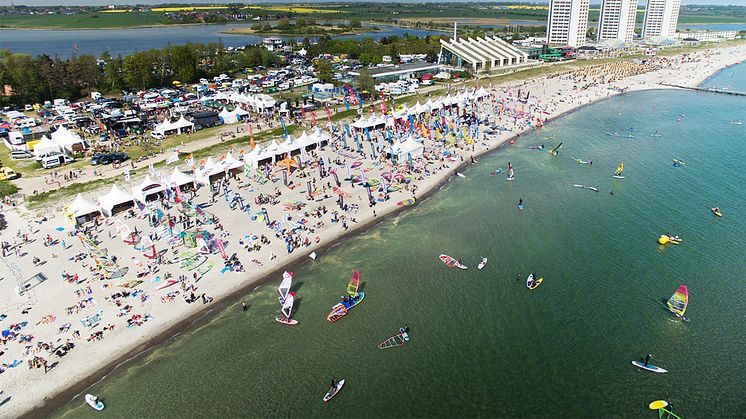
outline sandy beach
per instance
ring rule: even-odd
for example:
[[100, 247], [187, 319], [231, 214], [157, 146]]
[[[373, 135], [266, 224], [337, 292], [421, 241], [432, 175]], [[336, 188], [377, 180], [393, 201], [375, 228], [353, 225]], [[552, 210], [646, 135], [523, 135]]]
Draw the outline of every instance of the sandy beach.
[[[158, 210], [174, 219], [173, 227], [167, 229], [163, 217], [157, 228], [139, 211], [123, 211], [89, 230], [88, 236], [98, 243], [94, 246], [117, 258], [116, 265], [129, 270], [121, 279], [98, 279], [91, 251], [72, 233], [74, 228], [62, 213], [33, 214], [20, 206], [2, 209], [9, 227], [0, 233], [5, 261], [0, 281], [0, 295], [5, 303], [0, 309], [3, 333], [0, 360], [1, 416], [38, 416], [50, 413], [120, 364], [152, 346], [164, 342], [204, 314], [233, 304], [240, 311], [240, 297], [264, 281], [280, 283], [282, 271], [310, 261], [310, 253], [322, 261], [326, 249], [342, 238], [374, 225], [386, 216], [408, 207], [397, 204], [409, 199], [422, 200], [474, 158], [499, 147], [521, 142], [519, 136], [577, 108], [629, 91], [668, 89], [667, 83], [695, 87], [718, 70], [746, 59], [744, 45], [699, 51], [682, 57], [651, 57], [649, 64], [629, 61], [581, 68], [561, 74], [505, 84], [480, 85], [486, 96], [465, 102], [467, 112], [481, 120], [478, 134], [459, 140], [456, 148], [435, 133], [425, 135], [423, 156], [394, 165], [380, 153], [374, 158], [366, 144], [359, 153], [349, 137], [347, 150], [337, 135], [329, 145], [308, 153], [301, 168], [293, 168], [286, 185], [280, 170], [271, 171], [260, 183], [254, 170], [211, 187], [201, 186], [191, 200], [205, 212], [196, 214], [173, 202], [155, 203]], [[237, 255], [226, 263], [218, 249], [207, 249], [198, 267], [183, 262], [190, 249], [170, 236], [176, 230], [203, 232], [224, 244], [226, 256]], [[150, 237], [162, 264], [147, 256], [149, 250], [125, 242], [115, 228], [124, 224], [142, 237]], [[371, 206], [367, 189], [346, 178], [386, 179], [387, 191], [372, 194], [376, 204]], [[19, 297], [14, 267], [23, 281], [41, 273], [48, 279], [28, 282], [29, 288]], [[376, 143], [385, 143], [384, 133], [371, 133]], [[358, 131], [359, 140], [365, 143], [365, 136]], [[95, 193], [85, 196], [95, 203]], [[252, 212], [239, 209], [246, 203]], [[192, 252], [202, 250], [199, 242]], [[182, 172], [191, 169], [182, 163]], [[337, 189], [334, 174], [341, 183]]]

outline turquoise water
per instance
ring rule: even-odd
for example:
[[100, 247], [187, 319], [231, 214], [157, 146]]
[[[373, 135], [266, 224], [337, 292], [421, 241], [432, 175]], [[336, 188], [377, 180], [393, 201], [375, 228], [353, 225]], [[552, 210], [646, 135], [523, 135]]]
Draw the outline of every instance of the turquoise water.
[[[741, 64], [730, 67], [724, 69], [708, 79], [703, 84], [704, 87], [726, 88], [732, 91], [734, 91], [746, 93], [746, 64]], [[744, 106], [742, 109], [746, 109]]]
[[[591, 106], [557, 120], [512, 146], [487, 156], [419, 205], [348, 241], [295, 270], [299, 327], [285, 327], [272, 320], [278, 307], [274, 282], [245, 297], [251, 306], [248, 314], [234, 307], [95, 385], [92, 391], [108, 403], [105, 412], [95, 413], [77, 399], [58, 413], [68, 417], [211, 417], [260, 416], [283, 417], [356, 416], [373, 417], [657, 417], [646, 404], [669, 395], [678, 413], [684, 417], [734, 417], [743, 414], [744, 342], [746, 338], [745, 253], [746, 215], [745, 127], [729, 124], [746, 105], [744, 98], [676, 91], [632, 93]], [[341, 321], [329, 325], [324, 317], [343, 291], [352, 269], [360, 269], [366, 300]], [[661, 305], [681, 283], [688, 285], [691, 298], [688, 323], [676, 320]], [[413, 339], [405, 347], [381, 351], [375, 346], [407, 322]], [[660, 375], [639, 372], [630, 363], [649, 352], [671, 373]], [[328, 405], [320, 402], [331, 377], [348, 379], [345, 389]], [[471, 268], [466, 271], [448, 270], [436, 257], [443, 252], [461, 259]], [[655, 240], [666, 231], [683, 236], [684, 244], [660, 249]], [[532, 292], [514, 277], [534, 271], [546, 279]], [[530, 144], [565, 142], [559, 156], [527, 149]], [[517, 179], [510, 183], [487, 172], [513, 162]], [[633, 139], [606, 136], [606, 131], [622, 132], [634, 126]], [[624, 181], [610, 178], [618, 162], [625, 162]], [[598, 193], [572, 187], [576, 182], [601, 187]], [[717, 204], [725, 217], [716, 219], [708, 209]], [[481, 255], [490, 259], [483, 271], [475, 269]], [[572, 156], [595, 161], [592, 166], [574, 163]], [[686, 160], [685, 167], [672, 168], [673, 158]], [[522, 212], [515, 207], [519, 197], [527, 204]], [[648, 135], [659, 129], [661, 138]]]

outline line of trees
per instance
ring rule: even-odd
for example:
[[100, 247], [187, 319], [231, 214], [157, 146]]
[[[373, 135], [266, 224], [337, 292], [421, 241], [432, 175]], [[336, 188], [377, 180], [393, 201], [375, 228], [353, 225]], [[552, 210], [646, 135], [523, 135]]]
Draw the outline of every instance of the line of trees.
[[356, 39], [333, 39], [329, 37], [320, 37], [317, 44], [307, 46], [309, 55], [316, 56], [323, 54], [331, 54], [335, 55], [346, 54], [351, 58], [360, 60], [364, 64], [380, 64], [384, 55], [390, 55], [395, 61], [399, 54], [427, 54], [428, 60], [433, 61], [437, 58], [440, 48], [440, 36], [434, 36], [418, 37], [406, 34], [402, 37], [394, 36], [381, 38], [378, 42], [372, 38]]
[[261, 47], [248, 47], [243, 51], [229, 54], [220, 43], [190, 44], [143, 51], [125, 56], [112, 57], [105, 51], [98, 60], [90, 55], [75, 56], [64, 59], [42, 55], [36, 56], [0, 50], [0, 86], [10, 86], [13, 95], [0, 97], [0, 101], [18, 104], [36, 103], [57, 98], [75, 99], [87, 95], [90, 91], [117, 92], [124, 90], [139, 90], [170, 85], [172, 81], [177, 80], [183, 83], [193, 83], [204, 77], [209, 78], [223, 73], [236, 71], [240, 68], [262, 66], [268, 67], [280, 64], [283, 59]]

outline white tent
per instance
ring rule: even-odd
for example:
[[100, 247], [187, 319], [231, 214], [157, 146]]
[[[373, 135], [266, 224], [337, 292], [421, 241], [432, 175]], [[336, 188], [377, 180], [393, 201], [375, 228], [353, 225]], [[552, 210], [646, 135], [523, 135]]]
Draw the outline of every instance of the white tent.
[[69, 206], [70, 210], [76, 218], [99, 212], [99, 207], [82, 197], [81, 194], [77, 194], [75, 199]]
[[225, 108], [223, 108], [221, 112], [218, 114], [219, 118], [221, 118], [224, 124], [232, 124], [238, 122], [238, 120], [236, 116], [235, 116]]
[[410, 155], [413, 159], [422, 155], [424, 150], [424, 146], [420, 143], [415, 140], [411, 136], [403, 142], [396, 143], [393, 147], [393, 153], [396, 158], [399, 162], [403, 162], [408, 160]]
[[114, 184], [109, 192], [98, 199], [98, 204], [102, 213], [106, 216], [111, 216], [115, 206], [123, 204], [129, 204], [134, 205], [133, 196], [124, 192]]
[[138, 185], [132, 187], [133, 196], [139, 201], [143, 203], [147, 203], [147, 197], [150, 195], [159, 193], [165, 190], [166, 186], [152, 180], [152, 178], [148, 175], [146, 175], [142, 182]]
[[51, 140], [58, 144], [61, 147], [69, 152], [72, 152], [75, 145], [80, 145], [84, 149], [86, 148], [86, 144], [84, 140], [79, 136], [68, 129], [64, 126], [60, 126], [57, 130], [51, 133]]
[[239, 168], [243, 169], [244, 163], [233, 157], [232, 153], [231, 152], [227, 153], [226, 157], [221, 163], [222, 167], [230, 171], [230, 170], [239, 169]]
[[35, 144], [33, 149], [36, 159], [40, 159], [42, 155], [46, 155], [54, 153], [62, 153], [62, 149], [61, 146], [45, 136], [42, 140]]
[[177, 130], [179, 134], [186, 132], [187, 130], [191, 130], [194, 128], [194, 124], [191, 122], [186, 120], [183, 115], [182, 115], [179, 120], [173, 123], [173, 127]]
[[[288, 136], [286, 140], [282, 143], [280, 145], [281, 151], [282, 149], [285, 153], [290, 152], [298, 151], [302, 146], [299, 141], [293, 140], [292, 136]], [[305, 134], [305, 132], [302, 133]]]
[[194, 178], [178, 170], [178, 168], [174, 168], [174, 169], [169, 179], [169, 185], [176, 185], [180, 186], [194, 182]]

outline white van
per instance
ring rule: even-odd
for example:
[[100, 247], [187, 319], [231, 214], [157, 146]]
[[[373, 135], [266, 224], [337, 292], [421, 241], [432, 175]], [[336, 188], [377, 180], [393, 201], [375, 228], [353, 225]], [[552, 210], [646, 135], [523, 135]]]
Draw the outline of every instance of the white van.
[[37, 124], [36, 120], [32, 118], [24, 118], [20, 119], [15, 122], [15, 126], [18, 128], [28, 128], [36, 126]]
[[41, 158], [41, 163], [43, 168], [48, 169], [60, 166], [66, 164], [70, 163], [75, 160], [73, 158], [63, 154], [58, 154], [56, 155], [48, 156]]

